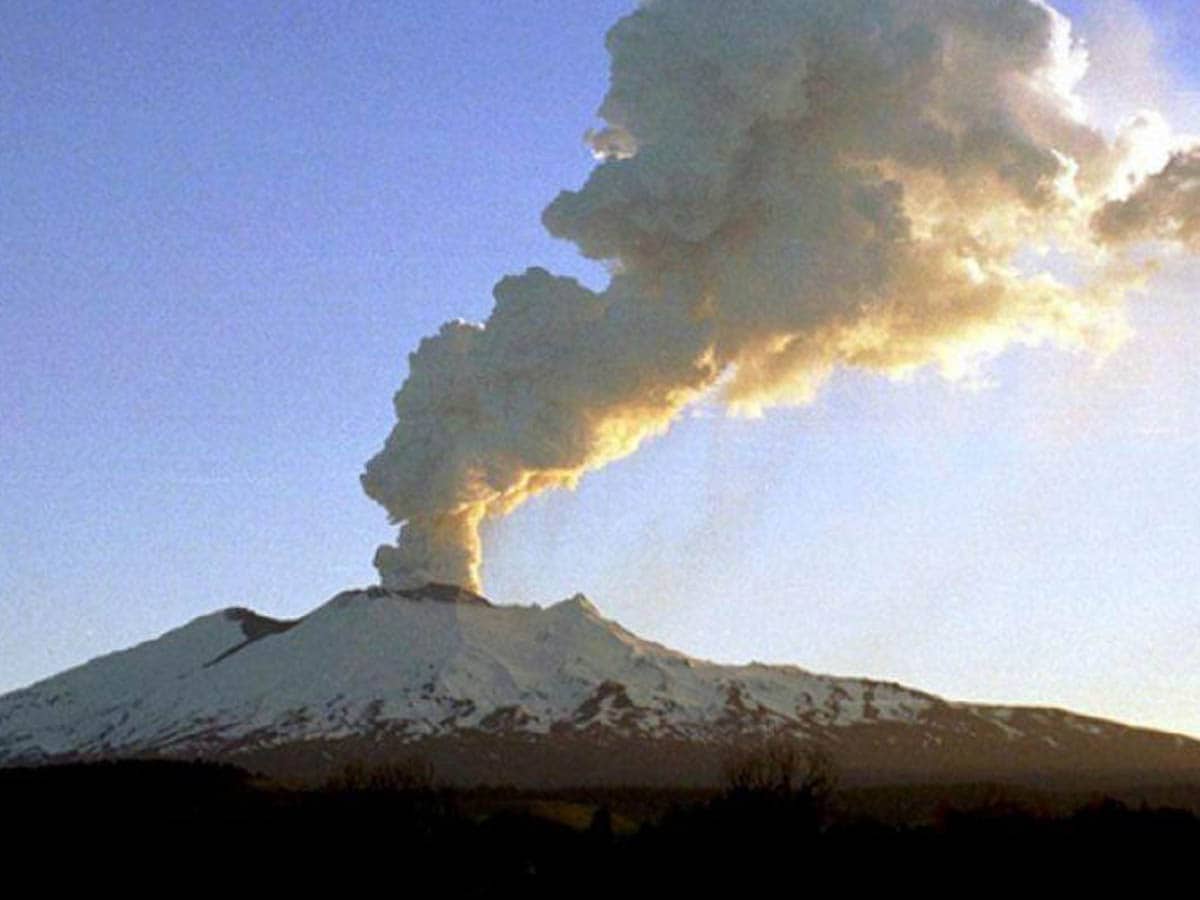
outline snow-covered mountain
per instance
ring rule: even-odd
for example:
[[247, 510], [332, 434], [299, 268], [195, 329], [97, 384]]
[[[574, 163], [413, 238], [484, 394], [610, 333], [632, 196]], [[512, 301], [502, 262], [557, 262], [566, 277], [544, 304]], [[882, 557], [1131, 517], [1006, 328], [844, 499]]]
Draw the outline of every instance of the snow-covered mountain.
[[1031, 776], [1043, 773], [1200, 779], [1200, 742], [1055, 710], [958, 704], [894, 684], [817, 675], [795, 667], [757, 664], [729, 666], [700, 661], [640, 638], [604, 617], [581, 595], [548, 607], [497, 606], [457, 587], [433, 585], [412, 592], [372, 588], [341, 593], [299, 621], [276, 621], [239, 607], [212, 613], [152, 641], [100, 658], [0, 698], [0, 765], [66, 758], [159, 754], [229, 758], [269, 769], [316, 770], [357, 758], [417, 751], [433, 755], [448, 774], [494, 781], [704, 781], [715, 774], [716, 747], [779, 729], [820, 742], [850, 774], [901, 777]]

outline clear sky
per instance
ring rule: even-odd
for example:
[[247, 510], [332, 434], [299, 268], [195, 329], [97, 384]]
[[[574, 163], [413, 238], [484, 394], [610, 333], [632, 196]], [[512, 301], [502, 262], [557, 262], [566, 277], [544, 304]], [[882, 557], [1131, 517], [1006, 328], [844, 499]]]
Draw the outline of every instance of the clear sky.
[[[578, 187], [594, 163], [581, 139], [607, 86], [604, 32], [633, 2], [450, 2], [423, 4], [4, 4], [0, 59], [0, 692], [160, 633], [215, 608], [242, 604], [279, 617], [299, 616], [341, 589], [374, 581], [373, 549], [395, 536], [382, 510], [361, 493], [357, 476], [392, 426], [391, 396], [405, 376], [407, 353], [446, 318], [485, 319], [498, 277], [537, 264], [601, 287], [607, 275], [542, 230], [540, 212], [562, 187]], [[545, 604], [581, 590], [631, 630], [693, 654], [725, 661], [791, 662], [818, 671], [896, 680], [955, 699], [1055, 705], [1200, 736], [1200, 440], [1195, 263], [1173, 262], [1131, 308], [1136, 336], [1106, 363], [1049, 349], [1011, 351], [989, 366], [984, 386], [949, 385], [931, 374], [898, 383], [859, 374], [838, 376], [813, 405], [745, 421], [704, 406], [636, 454], [485, 527], [484, 583], [495, 601]], [[1148, 103], [1164, 110], [1180, 130], [1200, 133], [1199, 29], [1191, 2], [1059, 3], [1092, 44], [1095, 67], [1083, 90], [1108, 125]]]

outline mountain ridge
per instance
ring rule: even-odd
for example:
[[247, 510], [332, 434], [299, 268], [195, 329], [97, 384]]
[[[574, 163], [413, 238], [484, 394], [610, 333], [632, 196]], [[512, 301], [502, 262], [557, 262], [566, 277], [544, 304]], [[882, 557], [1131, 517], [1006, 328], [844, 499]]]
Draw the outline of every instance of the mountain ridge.
[[273, 619], [242, 607], [229, 607], [195, 619], [156, 638], [104, 656], [0, 697], [0, 765], [147, 755], [199, 757], [251, 762], [268, 770], [325, 771], [347, 759], [419, 752], [436, 756], [450, 778], [503, 782], [506, 772], [526, 771], [528, 779], [608, 779], [637, 777], [640, 757], [647, 781], [701, 783], [714, 780], [722, 747], [781, 731], [829, 748], [850, 777], [998, 776], [1029, 780], [1044, 776], [1161, 774], [1200, 781], [1200, 741], [1051, 708], [958, 703], [892, 682], [820, 675], [796, 666], [759, 663], [725, 665], [697, 659], [640, 637], [607, 618], [582, 593], [546, 607], [494, 605], [482, 596], [445, 584], [412, 590], [375, 587], [341, 592], [298, 620]]

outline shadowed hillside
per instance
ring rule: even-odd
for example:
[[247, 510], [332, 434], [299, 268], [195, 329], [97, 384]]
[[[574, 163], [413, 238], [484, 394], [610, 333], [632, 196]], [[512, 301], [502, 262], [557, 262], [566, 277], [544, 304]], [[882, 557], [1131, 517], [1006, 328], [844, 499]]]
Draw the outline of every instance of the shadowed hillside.
[[727, 877], [755, 880], [768, 860], [817, 860], [850, 871], [869, 858], [873, 868], [859, 877], [881, 877], [892, 870], [902, 882], [915, 866], [935, 866], [942, 872], [1004, 860], [1007, 872], [1065, 872], [1112, 852], [1118, 860], [1175, 859], [1200, 845], [1200, 788], [1164, 790], [1153, 805], [1127, 791], [1125, 797], [1048, 792], [993, 784], [843, 788], [827, 757], [802, 754], [762, 760], [733, 754], [721, 760], [726, 784], [711, 790], [600, 787], [539, 791], [499, 788], [455, 790], [440, 786], [428, 761], [414, 757], [385, 767], [352, 766], [320, 786], [298, 789], [229, 766], [163, 761], [132, 761], [0, 770], [6, 820], [21, 826], [6, 842], [10, 849], [52, 841], [62, 851], [104, 853], [134, 846], [158, 859], [189, 858], [223, 848], [249, 848], [293, 859], [310, 849], [348, 859], [381, 852], [408, 877], [435, 873], [462, 896], [490, 896], [516, 889], [594, 895], [617, 889], [628, 895], [665, 879], [680, 885]]

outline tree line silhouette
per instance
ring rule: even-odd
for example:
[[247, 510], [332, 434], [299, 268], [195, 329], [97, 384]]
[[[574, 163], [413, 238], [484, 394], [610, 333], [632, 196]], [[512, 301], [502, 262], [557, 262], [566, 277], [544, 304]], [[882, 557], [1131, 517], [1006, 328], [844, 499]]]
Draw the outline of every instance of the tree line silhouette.
[[462, 896], [563, 890], [590, 896], [666, 882], [710, 887], [725, 879], [753, 880], [769, 873], [843, 872], [855, 879], [892, 877], [925, 866], [941, 872], [1001, 866], [1007, 873], [1028, 868], [1094, 867], [1098, 861], [1149, 856], [1182, 858], [1200, 846], [1200, 818], [1190, 809], [1131, 805], [1103, 797], [1068, 811], [1052, 811], [1008, 798], [1003, 786], [995, 786], [986, 801], [969, 806], [944, 805], [927, 821], [902, 821], [849, 808], [830, 757], [819, 748], [775, 738], [728, 752], [722, 764], [723, 785], [707, 791], [625, 788], [538, 792], [499, 788], [453, 789], [439, 784], [430, 761], [414, 757], [375, 767], [352, 765], [320, 786], [282, 784], [224, 764], [139, 760], [0, 770], [0, 795], [10, 850], [23, 841], [53, 841], [56, 846], [120, 844], [187, 854], [213, 842], [295, 854], [309, 848], [402, 861], [408, 872], [438, 872]]

